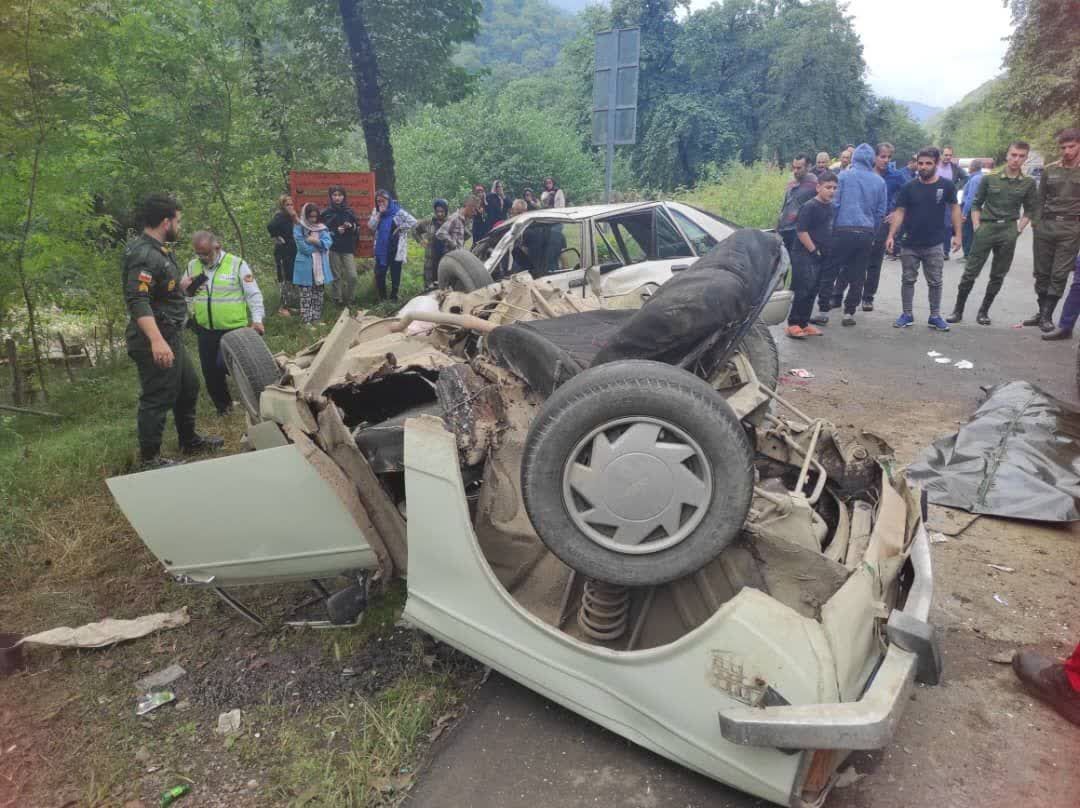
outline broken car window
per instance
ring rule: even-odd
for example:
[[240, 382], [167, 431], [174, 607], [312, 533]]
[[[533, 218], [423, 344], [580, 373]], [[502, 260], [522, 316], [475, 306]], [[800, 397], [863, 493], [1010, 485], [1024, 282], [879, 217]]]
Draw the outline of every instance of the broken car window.
[[708, 252], [718, 243], [716, 239], [686, 216], [677, 210], [670, 210], [669, 212], [690, 242], [696, 254], [700, 256]]

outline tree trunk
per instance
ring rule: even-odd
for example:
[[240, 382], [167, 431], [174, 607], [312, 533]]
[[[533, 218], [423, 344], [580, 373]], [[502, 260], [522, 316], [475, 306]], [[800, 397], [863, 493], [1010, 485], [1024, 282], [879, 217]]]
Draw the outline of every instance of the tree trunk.
[[13, 339], [9, 337], [5, 339], [5, 348], [8, 361], [12, 376], [12, 400], [15, 405], [22, 405], [24, 402], [23, 379], [19, 365], [17, 347]]
[[363, 0], [339, 0], [339, 6], [349, 50], [353, 74], [356, 87], [358, 112], [366, 144], [370, 168], [375, 174], [378, 187], [396, 197], [396, 181], [393, 151], [390, 139], [390, 132], [381, 91], [378, 82], [378, 69], [376, 56], [366, 26], [364, 17]]

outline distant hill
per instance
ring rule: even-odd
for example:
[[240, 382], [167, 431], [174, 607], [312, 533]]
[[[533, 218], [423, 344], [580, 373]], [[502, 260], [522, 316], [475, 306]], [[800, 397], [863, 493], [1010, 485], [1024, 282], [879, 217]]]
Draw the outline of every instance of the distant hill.
[[551, 4], [561, 9], [570, 13], [575, 14], [590, 5], [601, 4], [599, 0], [550, 0]]
[[896, 102], [907, 108], [910, 114], [915, 121], [921, 124], [943, 111], [943, 108], [929, 105], [919, 102], [903, 100], [899, 100]]
[[554, 67], [561, 50], [578, 31], [579, 19], [564, 8], [571, 0], [485, 0], [480, 20], [480, 32], [474, 42], [462, 44], [454, 58], [455, 63], [472, 73], [487, 69], [497, 81], [533, 74]]

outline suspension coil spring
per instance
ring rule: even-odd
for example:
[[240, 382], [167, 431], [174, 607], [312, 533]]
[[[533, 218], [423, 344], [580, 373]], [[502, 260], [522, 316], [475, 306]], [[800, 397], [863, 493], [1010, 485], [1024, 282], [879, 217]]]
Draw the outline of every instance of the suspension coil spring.
[[630, 592], [627, 587], [610, 584], [587, 578], [584, 583], [580, 607], [578, 613], [578, 625], [587, 636], [598, 641], [612, 641], [620, 638], [625, 633], [628, 623], [630, 604]]

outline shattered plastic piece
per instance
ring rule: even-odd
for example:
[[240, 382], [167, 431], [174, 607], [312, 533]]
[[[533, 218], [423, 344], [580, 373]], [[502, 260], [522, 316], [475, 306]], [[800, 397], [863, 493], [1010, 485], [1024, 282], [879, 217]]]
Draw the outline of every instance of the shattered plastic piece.
[[186, 670], [178, 664], [173, 664], [162, 670], [147, 676], [135, 682], [135, 688], [138, 693], [147, 693], [157, 688], [161, 688], [166, 686], [186, 675]]
[[938, 357], [944, 355], [936, 351], [931, 350], [927, 352], [927, 356], [932, 357]]
[[1010, 573], [1015, 572], [1015, 568], [1010, 567], [996, 564], [990, 563], [986, 565], [998, 571]]
[[866, 773], [859, 773], [854, 766], [850, 766], [846, 769], [838, 774], [834, 787], [840, 789], [848, 787], [852, 785], [865, 777]]
[[190, 792], [191, 788], [190, 785], [184, 784], [169, 789], [163, 792], [160, 803], [160, 808], [166, 808]]
[[170, 691], [157, 691], [152, 693], [147, 694], [139, 699], [136, 706], [136, 715], [141, 716], [151, 712], [161, 706], [175, 700], [175, 694]]
[[949, 357], [940, 356], [935, 359], [935, 363], [943, 364], [948, 363], [952, 361]]
[[69, 627], [60, 627], [23, 638], [22, 643], [30, 643], [63, 647], [84, 648], [97, 648], [112, 645], [123, 641], [136, 639], [160, 630], [170, 629], [185, 625], [190, 621], [187, 608], [183, 607], [173, 613], [157, 613], [129, 620], [107, 619], [73, 629]]
[[961, 369], [971, 369], [974, 367], [973, 363], [967, 360], [960, 360], [954, 364], [954, 367]]
[[789, 370], [789, 374], [798, 378], [816, 378], [815, 374], [806, 369], [800, 368], [794, 368]]
[[939, 532], [931, 532], [929, 535], [930, 542], [933, 544], [944, 543], [948, 541], [948, 539], [943, 533]]
[[1080, 434], [1080, 408], [1058, 399], [1027, 382], [1017, 381], [992, 387], [989, 397], [957, 434], [936, 441], [905, 471], [910, 482], [920, 485], [932, 503], [959, 508], [972, 513], [1046, 522], [1068, 522], [1080, 520], [1080, 446], [1074, 437]]
[[1008, 601], [1003, 598], [999, 594], [995, 593], [992, 598], [997, 602], [1002, 605], [1008, 606], [1009, 605]]
[[1014, 654], [1013, 650], [992, 655], [987, 659], [990, 661], [997, 664], [1011, 664]]
[[241, 726], [242, 714], [240, 709], [235, 709], [219, 715], [216, 732], [223, 735], [234, 735], [239, 733]]

